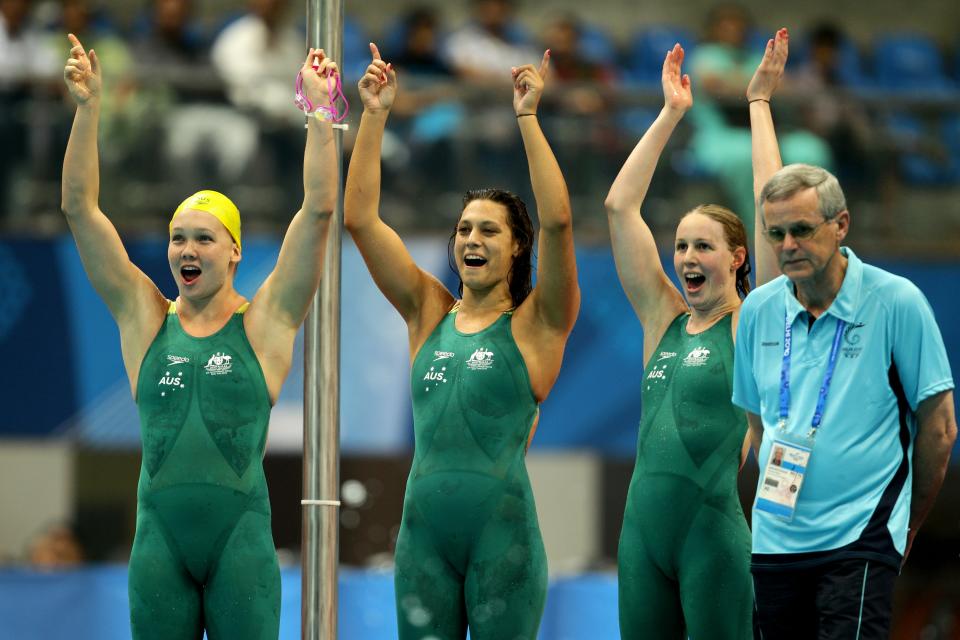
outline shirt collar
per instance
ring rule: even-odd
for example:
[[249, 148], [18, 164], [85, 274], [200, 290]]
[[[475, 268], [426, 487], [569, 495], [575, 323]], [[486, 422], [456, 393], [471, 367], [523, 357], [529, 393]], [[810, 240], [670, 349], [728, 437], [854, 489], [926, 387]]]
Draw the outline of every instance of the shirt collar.
[[[863, 271], [863, 263], [849, 247], [841, 247], [840, 251], [847, 258], [848, 262], [841, 287], [826, 313], [851, 324], [855, 320], [855, 312], [859, 305]], [[794, 295], [794, 286], [790, 278], [784, 278], [786, 310], [794, 322], [799, 314], [806, 310]]]

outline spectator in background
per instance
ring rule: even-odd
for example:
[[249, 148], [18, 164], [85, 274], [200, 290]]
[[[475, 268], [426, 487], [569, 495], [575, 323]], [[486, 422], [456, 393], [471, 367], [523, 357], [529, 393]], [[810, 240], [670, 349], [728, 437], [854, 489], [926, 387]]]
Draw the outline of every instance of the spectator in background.
[[539, 55], [524, 31], [514, 19], [515, 4], [513, 0], [472, 0], [473, 20], [454, 32], [446, 43], [445, 56], [449, 64], [465, 79], [504, 82], [502, 78], [509, 77], [511, 67], [520, 66]]
[[[540, 54], [533, 46], [524, 30], [514, 18], [515, 0], [471, 0], [473, 18], [470, 22], [452, 33], [445, 43], [444, 57], [458, 76], [479, 88], [473, 101], [471, 92], [465, 95], [472, 102], [465, 123], [461, 130], [472, 156], [467, 162], [479, 169], [478, 180], [487, 184], [511, 184], [514, 176], [524, 174], [525, 165], [510, 110], [503, 103], [489, 100], [490, 87], [499, 85], [507, 92], [512, 68], [521, 66], [531, 59], [537, 59]], [[523, 191], [520, 196], [528, 198], [533, 194]]]
[[228, 106], [224, 85], [216, 79], [207, 42], [196, 25], [193, 0], [153, 0], [150, 15], [146, 23], [147, 30], [134, 46], [137, 59], [150, 62], [152, 70], [149, 85], [141, 88], [151, 93], [151, 104], [163, 108], [155, 120], [156, 146], [163, 149], [163, 155], [176, 182], [191, 180], [203, 183], [240, 180], [257, 148], [258, 129], [254, 119]]
[[[60, 59], [67, 54], [68, 48], [64, 46], [62, 33], [72, 33], [92, 47], [104, 63], [106, 71], [105, 78], [107, 90], [101, 98], [101, 130], [103, 138], [110, 143], [102, 145], [102, 160], [111, 165], [124, 165], [128, 170], [133, 168], [130, 163], [137, 154], [137, 149], [143, 148], [141, 136], [150, 129], [143, 124], [151, 122], [157, 114], [148, 98], [140, 94], [133, 71], [133, 56], [126, 42], [114, 32], [97, 24], [95, 13], [90, 0], [63, 0], [59, 23], [53, 33], [47, 36], [46, 44]], [[70, 132], [74, 109], [70, 102], [59, 112], [55, 153], [44, 164], [58, 171], [60, 163], [53, 159], [63, 155]], [[59, 172], [53, 177], [59, 180]]]
[[[697, 165], [718, 179], [747, 228], [749, 237], [753, 235], [754, 209], [751, 158], [751, 135], [749, 129], [749, 113], [742, 97], [743, 86], [748, 84], [762, 57], [762, 51], [751, 51], [747, 44], [751, 23], [745, 8], [736, 4], [721, 4], [714, 7], [708, 15], [705, 41], [697, 46], [690, 59], [692, 81], [702, 97], [690, 112], [694, 135], [690, 145]], [[783, 162], [787, 164], [801, 162], [832, 168], [832, 156], [825, 140], [807, 131], [799, 130], [783, 134], [780, 139]]]
[[32, 539], [28, 545], [27, 560], [30, 566], [37, 569], [52, 570], [58, 570], [76, 567], [86, 561], [86, 555], [73, 527], [65, 523], [57, 523], [49, 526]]
[[0, 146], [4, 154], [4, 161], [0, 166], [0, 219], [4, 219], [14, 208], [12, 198], [14, 176], [37, 164], [30, 158], [29, 149], [33, 146], [31, 138], [35, 133], [29, 100], [39, 92], [58, 90], [59, 56], [47, 46], [44, 35], [30, 23], [32, 0], [0, 0]]
[[614, 77], [613, 71], [609, 66], [585, 56], [582, 46], [582, 23], [576, 16], [568, 14], [557, 18], [550, 23], [544, 34], [544, 43], [551, 53], [554, 79], [561, 83], [578, 84], [559, 90], [557, 102], [563, 111], [583, 115], [593, 115], [605, 109], [607, 102], [602, 93], [602, 88], [609, 86]]
[[827, 142], [834, 156], [837, 176], [850, 190], [875, 189], [878, 184], [883, 189], [894, 188], [897, 181], [896, 160], [893, 146], [880, 129], [874, 127], [861, 101], [848, 91], [857, 80], [856, 71], [845, 64], [843, 51], [847, 38], [841, 28], [832, 23], [825, 22], [812, 27], [807, 36], [808, 57], [805, 62], [795, 74], [789, 90], [805, 97], [802, 117], [806, 127]]
[[300, 128], [294, 125], [303, 121], [303, 114], [292, 107], [294, 75], [290, 72], [304, 56], [304, 37], [286, 17], [286, 8], [291, 5], [283, 0], [248, 0], [248, 13], [228, 25], [214, 42], [211, 53], [213, 64], [226, 87], [228, 98], [233, 105], [253, 118], [258, 129], [259, 146], [254, 157], [262, 157], [268, 161], [267, 165], [257, 165], [251, 175], [279, 187], [276, 197], [289, 199], [276, 208], [279, 212], [296, 205], [296, 194], [299, 190], [300, 172], [299, 158], [303, 143]]
[[439, 19], [435, 10], [428, 6], [417, 6], [408, 11], [400, 20], [401, 38], [402, 45], [394, 59], [395, 67], [406, 75], [444, 79], [453, 76], [453, 70], [441, 53], [441, 43]]
[[[697, 46], [691, 62], [698, 73], [700, 86], [715, 98], [742, 98], [742, 87], [749, 82], [762, 57], [762, 51], [751, 51], [746, 43], [752, 24], [749, 16], [742, 6], [735, 4], [720, 4], [712, 8], [708, 15], [704, 41]], [[748, 123], [743, 111], [730, 108], [724, 110], [724, 114], [734, 120], [729, 124], [738, 125]]]
[[150, 7], [150, 12], [142, 24], [143, 30], [134, 44], [134, 49], [139, 59], [148, 60], [154, 74], [158, 72], [174, 81], [178, 80], [181, 73], [185, 83], [173, 87], [181, 100], [191, 100], [194, 81], [200, 73], [208, 74], [210, 64], [207, 44], [194, 19], [194, 4], [192, 0], [152, 0]]
[[293, 78], [289, 71], [303, 55], [304, 37], [286, 19], [285, 8], [289, 5], [282, 0], [248, 0], [248, 13], [228, 25], [214, 42], [211, 54], [214, 66], [226, 85], [229, 99], [236, 106], [254, 113], [267, 122], [298, 122], [302, 115], [295, 109], [291, 109]]
[[441, 35], [438, 16], [432, 7], [420, 6], [412, 9], [399, 19], [397, 42], [399, 46], [392, 64], [411, 86], [394, 106], [393, 111], [402, 117], [411, 117], [439, 102], [454, 99], [458, 94], [450, 85], [454, 77], [454, 71], [441, 54]]
[[[543, 46], [551, 51], [552, 79], [556, 88], [544, 98], [543, 118], [544, 126], [555, 140], [555, 152], [560, 162], [567, 170], [569, 188], [576, 194], [591, 194], [605, 188], [611, 172], [616, 170], [612, 164], [611, 149], [616, 148], [622, 133], [613, 123], [610, 116], [613, 112], [609, 93], [614, 77], [613, 69], [603, 62], [588, 55], [583, 44], [584, 23], [574, 14], [564, 14], [551, 20], [543, 34]], [[585, 144], [568, 142], [583, 139]]]
[[[399, 19], [393, 40], [398, 48], [392, 63], [404, 80], [407, 89], [397, 97], [392, 112], [398, 117], [384, 134], [383, 162], [385, 166], [384, 181], [390, 191], [403, 194], [414, 201], [436, 184], [453, 182], [458, 174], [452, 138], [464, 123], [465, 113], [454, 71], [442, 54], [442, 32], [438, 15], [431, 6], [415, 6]], [[409, 164], [417, 168], [412, 171], [406, 169]]]
[[30, 23], [30, 13], [33, 5], [32, 0], [0, 0], [0, 90], [4, 96], [22, 95], [29, 94], [32, 85], [39, 80], [53, 82], [58, 79], [59, 63], [57, 53], [48, 47], [44, 35]]

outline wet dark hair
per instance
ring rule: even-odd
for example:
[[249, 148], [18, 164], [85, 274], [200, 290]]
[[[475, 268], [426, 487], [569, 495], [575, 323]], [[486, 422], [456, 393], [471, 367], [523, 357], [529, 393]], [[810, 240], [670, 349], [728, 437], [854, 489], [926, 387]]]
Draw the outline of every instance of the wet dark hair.
[[[532, 290], [533, 245], [535, 235], [533, 225], [525, 204], [518, 196], [506, 190], [490, 188], [467, 191], [463, 196], [461, 213], [473, 200], [487, 200], [503, 205], [507, 212], [507, 222], [514, 239], [517, 243], [519, 252], [514, 258], [508, 276], [508, 282], [510, 294], [514, 308], [518, 307], [527, 297]], [[448, 261], [452, 270], [459, 276], [453, 249], [459, 226], [459, 217], [448, 242]], [[458, 295], [462, 298], [463, 290], [463, 281], [459, 280]]]
[[736, 290], [741, 299], [746, 297], [751, 289], [749, 275], [752, 271], [746, 229], [743, 223], [735, 213], [729, 209], [720, 205], [710, 204], [696, 206], [683, 217], [693, 214], [701, 214], [717, 222], [722, 226], [729, 250], [732, 251], [741, 246], [745, 251], [744, 263], [736, 270]]

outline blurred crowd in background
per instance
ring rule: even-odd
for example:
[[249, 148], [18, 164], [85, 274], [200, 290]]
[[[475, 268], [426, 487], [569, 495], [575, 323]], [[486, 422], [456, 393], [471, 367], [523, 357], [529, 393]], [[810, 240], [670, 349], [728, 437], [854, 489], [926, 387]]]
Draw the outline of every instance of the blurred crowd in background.
[[[345, 91], [359, 117], [355, 84], [369, 60], [368, 42], [376, 39], [385, 58], [400, 71], [401, 90], [385, 144], [385, 211], [394, 224], [419, 229], [443, 229], [451, 222], [461, 190], [480, 185], [502, 185], [526, 195], [524, 162], [510, 109], [509, 67], [538, 60], [546, 47], [552, 51], [552, 78], [542, 110], [542, 121], [566, 174], [583, 229], [606, 233], [600, 203], [619, 165], [661, 107], [660, 70], [664, 54], [676, 41], [685, 46], [696, 106], [673, 141], [651, 195], [652, 221], [669, 227], [686, 202], [718, 201], [752, 217], [749, 124], [743, 93], [769, 37], [780, 24], [760, 24], [739, 4], [717, 4], [700, 24], [644, 25], [627, 38], [615, 38], [611, 26], [588, 21], [589, 11], [557, 14], [535, 31], [518, 19], [514, 0], [464, 0], [465, 24], [446, 24], [434, 5], [405, 5], [375, 33], [351, 18], [348, 2], [341, 64]], [[199, 16], [195, 0], [151, 0], [121, 20], [98, 0], [0, 0], [0, 143], [5, 153], [0, 175], [0, 226], [11, 231], [59, 230], [59, 171], [73, 113], [61, 77], [71, 31], [101, 56], [105, 83], [102, 124], [103, 206], [121, 227], [136, 229], [166, 218], [185, 193], [207, 185], [219, 187], [241, 203], [246, 223], [269, 228], [287, 220], [301, 198], [302, 115], [293, 105], [293, 80], [304, 50], [305, 26], [301, 4], [277, 0], [250, 0], [216, 16]], [[856, 43], [839, 23], [812, 19], [807, 25], [793, 25], [788, 76], [773, 105], [785, 161], [807, 161], [834, 169], [843, 184], [869, 234], [897, 250], [916, 253], [960, 235], [960, 46], [948, 51], [924, 33], [887, 33]], [[889, 234], [907, 208], [938, 233]], [[352, 132], [343, 141], [349, 153]]]
[[[680, 214], [699, 203], [714, 202], [730, 206], [752, 224], [752, 179], [746, 85], [776, 27], [790, 27], [790, 60], [772, 108], [785, 161], [821, 164], [838, 174], [853, 215], [852, 245], [866, 256], [957, 264], [960, 253], [960, 38], [948, 43], [922, 31], [848, 34], [849, 21], [809, 15], [804, 24], [782, 24], [771, 7], [760, 17], [739, 4], [716, 4], [695, 23], [640, 21], [641, 6], [614, 26], [608, 12], [548, 10], [535, 26], [522, 19], [520, 0], [460, 0], [457, 21], [435, 1], [378, 4], [391, 13], [374, 26], [356, 19], [347, 0], [341, 65], [351, 127], [343, 137], [346, 164], [361, 109], [355, 85], [369, 61], [371, 40], [399, 72], [400, 90], [384, 139], [383, 216], [403, 232], [446, 232], [456, 219], [463, 190], [491, 185], [511, 189], [531, 202], [525, 160], [511, 105], [510, 67], [539, 61], [545, 48], [551, 50], [551, 73], [539, 116], [570, 187], [580, 248], [607, 242], [604, 196], [626, 156], [663, 106], [660, 73], [664, 54], [676, 41], [684, 46], [696, 104], [668, 145], [646, 201], [646, 217], [661, 238], [671, 237]], [[24, 242], [2, 255], [0, 338], [20, 335], [10, 327], [28, 321], [26, 289], [63, 301], [65, 342], [93, 341], [84, 320], [94, 313], [65, 294], [76, 288], [69, 279], [39, 277], [63, 251], [30, 243], [36, 235], [54, 242], [66, 232], [60, 209], [60, 167], [74, 112], [62, 79], [70, 32], [99, 54], [104, 77], [101, 123], [101, 206], [125, 235], [149, 232], [159, 240], [174, 209], [184, 196], [203, 187], [224, 191], [241, 207], [245, 231], [279, 232], [302, 200], [303, 115], [294, 105], [294, 79], [306, 50], [303, 3], [284, 0], [142, 0], [129, 6], [117, 0], [0, 0], [0, 235]], [[29, 542], [0, 563], [53, 568], [126, 558], [132, 527], [138, 454], [125, 450], [113, 458], [78, 448], [75, 519], [37, 527]], [[957, 466], [955, 459], [939, 508], [901, 583], [901, 638], [921, 637], [913, 629], [946, 629], [927, 638], [949, 638], [960, 625], [960, 599], [955, 582]], [[404, 451], [383, 458], [343, 459], [343, 477], [375, 478], [384, 495], [372, 493], [360, 526], [345, 520], [341, 557], [346, 564], [371, 565], [389, 557], [409, 462]], [[602, 269], [583, 261], [584, 289], [598, 296], [581, 309], [582, 349], [570, 349], [566, 357], [609, 375], [621, 354], [596, 355], [600, 337], [639, 334], [626, 322], [611, 264]], [[601, 508], [595, 568], [610, 568], [633, 459], [604, 458], [594, 496]], [[299, 495], [299, 453], [289, 457], [266, 456], [272, 494]], [[273, 528], [279, 548], [299, 549], [299, 503], [276, 499]], [[634, 438], [637, 413], [599, 415], [618, 403], [599, 395], [585, 411], [593, 428], [612, 422]], [[19, 339], [29, 349], [61, 358], [43, 373], [52, 388], [71, 346]], [[124, 498], [106, 506], [89, 498], [101, 484]], [[166, 268], [164, 254], [132, 245], [134, 259], [152, 255], [158, 274]], [[949, 339], [952, 325], [942, 296], [937, 311]], [[756, 476], [741, 477], [742, 495], [750, 496]], [[35, 430], [56, 440], [55, 423]], [[600, 430], [581, 442], [595, 445], [607, 433]], [[115, 348], [114, 334], [95, 342]], [[130, 403], [124, 379], [117, 392]], [[546, 414], [573, 420], [566, 410]]]

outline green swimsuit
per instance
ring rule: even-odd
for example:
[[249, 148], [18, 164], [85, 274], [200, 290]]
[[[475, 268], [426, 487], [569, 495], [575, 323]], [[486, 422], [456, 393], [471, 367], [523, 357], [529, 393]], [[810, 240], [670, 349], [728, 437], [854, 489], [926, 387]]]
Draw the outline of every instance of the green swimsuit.
[[165, 321], [142, 362], [137, 387], [143, 453], [138, 495], [137, 529], [129, 565], [129, 591], [133, 637], [137, 640], [200, 640], [205, 628], [210, 640], [276, 640], [279, 631], [280, 577], [271, 529], [271, 514], [262, 461], [271, 405], [264, 376], [243, 328], [243, 307], [214, 335], [199, 339], [184, 333], [172, 303]]
[[396, 549], [396, 598], [400, 640], [465, 638], [468, 623], [472, 640], [532, 640], [536, 636], [545, 601], [547, 566], [533, 498], [525, 466], [525, 447], [538, 412], [524, 361], [512, 334], [510, 312], [504, 314], [489, 327], [471, 335], [455, 329], [456, 307], [437, 326], [418, 353], [412, 366], [415, 454], [406, 489], [402, 522]]
[[750, 572], [751, 537], [739, 502], [736, 479], [747, 424], [744, 413], [732, 405], [733, 344], [729, 314], [704, 332], [691, 336], [686, 330], [689, 314], [681, 314], [671, 324], [645, 368], [642, 392], [643, 413], [640, 425], [636, 465], [629, 489], [619, 548], [619, 603], [621, 636], [626, 640], [667, 639], [720, 640], [738, 640], [752, 638], [753, 593]]

